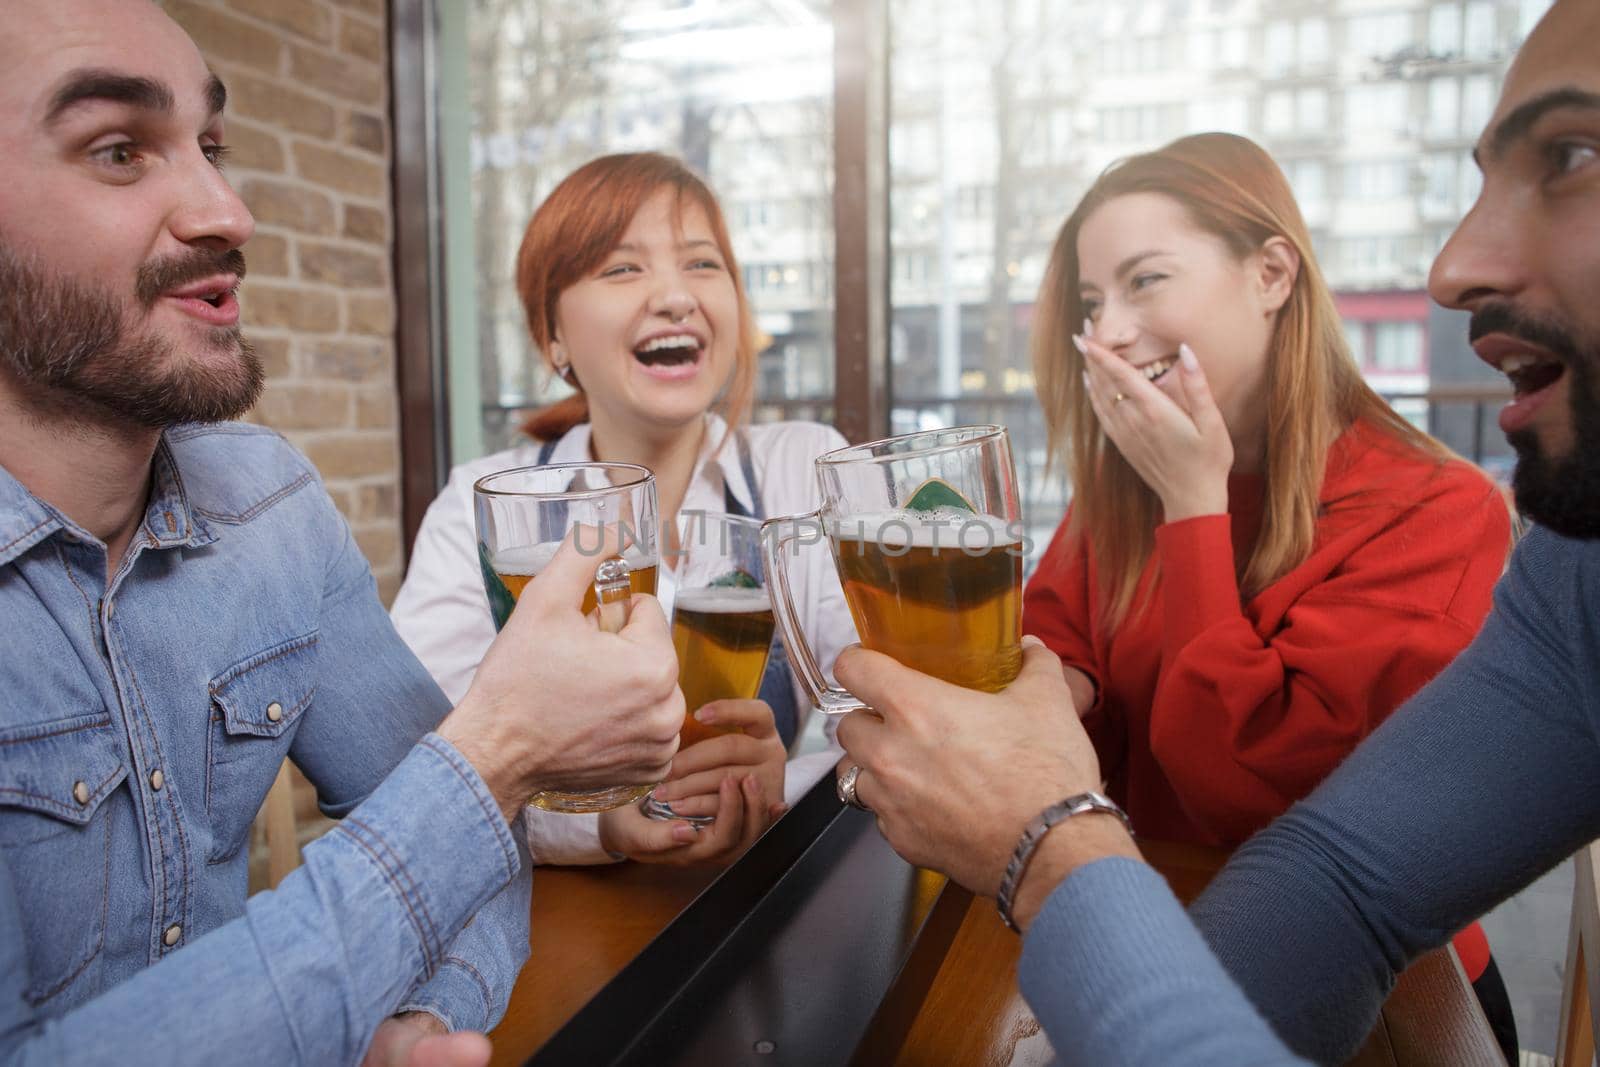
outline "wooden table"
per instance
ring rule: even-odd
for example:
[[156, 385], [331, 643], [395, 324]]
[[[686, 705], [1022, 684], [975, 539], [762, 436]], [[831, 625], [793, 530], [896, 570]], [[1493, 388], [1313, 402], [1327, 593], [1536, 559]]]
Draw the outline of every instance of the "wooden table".
[[490, 1067], [520, 1065], [636, 956], [720, 872], [706, 869], [680, 869], [631, 863], [585, 868], [539, 868], [534, 879], [530, 935], [530, 961], [516, 983], [504, 1019], [491, 1035], [494, 1049]]
[[[850, 881], [858, 895], [865, 870], [871, 883], [903, 899], [891, 913], [902, 928], [882, 939], [903, 961], [889, 965], [872, 1005], [860, 1006], [863, 991], [817, 977], [862, 970], [861, 928], [851, 936], [831, 939], [832, 920], [812, 927], [801, 954], [772, 941], [779, 978], [734, 968], [735, 981], [762, 987], [755, 999], [731, 996], [721, 1013], [768, 1015], [734, 1042], [724, 1029], [711, 1045], [716, 1062], [843, 1062], [847, 1055], [751, 1058], [750, 1034], [776, 1033], [787, 1022], [786, 1052], [796, 1053], [795, 1037], [829, 1025], [831, 994], [856, 1064], [913, 1066], [1047, 1063], [1051, 1052], [1015, 985], [1020, 942], [999, 920], [992, 904], [926, 871], [885, 878], [884, 846], [859, 813], [847, 812], [827, 831], [836, 838], [853, 833], [845, 851], [827, 856], [825, 881], [805, 891], [819, 897], [838, 891], [826, 881]], [[534, 880], [531, 959], [515, 987], [505, 1019], [492, 1035], [495, 1065], [519, 1064], [557, 1033], [707, 887], [719, 873], [624, 864], [607, 867], [539, 870]], [[1421, 960], [1403, 975], [1373, 1035], [1354, 1062], [1362, 1067], [1405, 1063], [1497, 1067], [1502, 1062], [1453, 953], [1443, 950]], [[1142, 842], [1147, 857], [1185, 901], [1202, 890], [1225, 857], [1218, 850]], [[794, 981], [806, 990], [805, 1019], [795, 1019], [795, 1005], [767, 988], [772, 981]], [[613, 986], [610, 1005], [635, 1014], [634, 1021], [617, 1020], [619, 1027], [641, 1026], [636, 993], [620, 997]], [[661, 1056], [658, 1062], [708, 1062], [703, 1039], [695, 1057]], [[672, 1024], [680, 1030], [697, 1026], [692, 1009]], [[792, 885], [781, 910], [796, 911]], [[636, 1051], [621, 1059], [645, 1063]]]
[[[879, 1047], [896, 1049], [894, 1056], [878, 1058], [901, 1067], [954, 1064], [1046, 1067], [1054, 1056], [1016, 986], [1021, 941], [1002, 924], [991, 900], [968, 896], [961, 925], [903, 1034], [875, 1034]], [[1503, 1067], [1504, 1061], [1454, 953], [1447, 947], [1421, 958], [1401, 976], [1372, 1034], [1349, 1066], [1434, 1065], [1441, 1067]], [[1227, 858], [1223, 851], [1194, 846], [1142, 841], [1140, 848], [1184, 903], [1196, 897]]]

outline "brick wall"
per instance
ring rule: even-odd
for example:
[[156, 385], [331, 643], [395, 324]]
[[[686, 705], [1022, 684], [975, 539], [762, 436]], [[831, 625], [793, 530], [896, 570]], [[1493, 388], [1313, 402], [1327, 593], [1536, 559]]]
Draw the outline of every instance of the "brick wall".
[[229, 91], [226, 138], [233, 150], [226, 172], [256, 217], [257, 234], [245, 249], [249, 276], [241, 295], [246, 330], [264, 359], [270, 383], [251, 418], [281, 431], [315, 462], [372, 566], [386, 604], [398, 587], [401, 575], [397, 402], [394, 373], [394, 297], [390, 274], [391, 223], [386, 0], [162, 0], [162, 7], [188, 31]]
[[[401, 579], [397, 398], [394, 370], [394, 296], [390, 274], [391, 222], [386, 0], [159, 0], [166, 11], [188, 31], [229, 91], [225, 138], [233, 150], [225, 171], [256, 217], [257, 233], [245, 248], [249, 274], [241, 295], [245, 327], [268, 369], [268, 387], [250, 419], [279, 429], [315, 462], [371, 565], [385, 604], [392, 599]], [[294, 798], [300, 841], [307, 842], [332, 825], [320, 816], [309, 784], [295, 771]], [[258, 820], [251, 847], [252, 888], [264, 886], [264, 837]]]

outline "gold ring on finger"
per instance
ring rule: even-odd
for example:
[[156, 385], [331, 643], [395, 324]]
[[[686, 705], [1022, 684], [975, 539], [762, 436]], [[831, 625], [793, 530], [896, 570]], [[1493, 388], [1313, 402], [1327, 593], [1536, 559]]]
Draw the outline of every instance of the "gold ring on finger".
[[1114, 405], [1119, 404], [1128, 398], [1125, 394], [1119, 392], [1114, 395], [1113, 402]]

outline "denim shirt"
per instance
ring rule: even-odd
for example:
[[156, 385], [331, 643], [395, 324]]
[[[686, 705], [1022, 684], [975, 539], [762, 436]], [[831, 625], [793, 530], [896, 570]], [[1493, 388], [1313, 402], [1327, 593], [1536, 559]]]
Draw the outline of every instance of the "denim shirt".
[[[108, 584], [105, 545], [0, 470], [0, 1062], [356, 1063], [382, 1018], [401, 1010], [431, 1010], [453, 1028], [487, 1029], [497, 1021], [528, 950], [529, 865], [477, 772], [432, 729], [449, 709], [445, 698], [391, 628], [364, 558], [307, 461], [274, 432], [237, 423], [170, 429], [157, 447], [146, 516]], [[337, 828], [306, 848], [303, 865], [274, 891], [246, 898], [249, 828], [286, 754], [308, 777]]]

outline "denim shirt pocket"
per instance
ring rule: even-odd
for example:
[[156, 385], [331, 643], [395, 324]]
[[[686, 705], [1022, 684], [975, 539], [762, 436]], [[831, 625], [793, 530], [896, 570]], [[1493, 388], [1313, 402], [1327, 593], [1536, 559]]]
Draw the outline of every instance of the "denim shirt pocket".
[[313, 630], [248, 657], [211, 680], [209, 687], [212, 709], [206, 784], [206, 806], [214, 838], [207, 862], [220, 863], [232, 859], [247, 839], [254, 819], [287, 754], [300, 719], [313, 702], [318, 636]]
[[105, 936], [112, 850], [111, 817], [104, 804], [128, 775], [122, 734], [104, 711], [61, 720], [9, 728], [0, 733], [0, 844], [16, 895], [29, 966], [24, 998], [36, 1008], [55, 997], [84, 975], [101, 954]]

